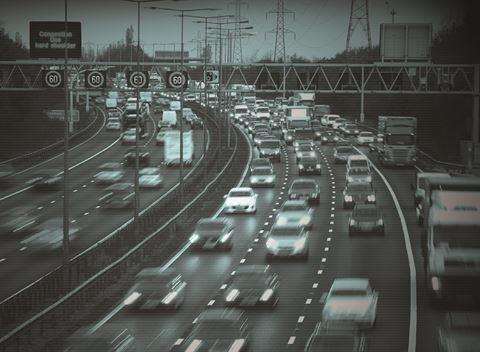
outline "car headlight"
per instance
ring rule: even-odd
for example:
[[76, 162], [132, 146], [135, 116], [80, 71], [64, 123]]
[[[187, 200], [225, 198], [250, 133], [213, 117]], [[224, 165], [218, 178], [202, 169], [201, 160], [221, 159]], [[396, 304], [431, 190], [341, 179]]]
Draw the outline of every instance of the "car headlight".
[[273, 289], [269, 288], [270, 289], [265, 290], [260, 298], [260, 301], [264, 301], [263, 302], [267, 301], [272, 297], [273, 293]]
[[379, 226], [383, 226], [384, 222], [383, 224], [383, 219], [379, 219], [377, 222], [378, 227]]
[[275, 249], [277, 247], [278, 243], [275, 239], [271, 238], [269, 238], [266, 242], [266, 247], [269, 249]]
[[221, 237], [220, 241], [221, 243], [225, 243], [230, 237], [231, 236], [231, 232], [230, 232], [226, 234]]
[[291, 140], [294, 138], [291, 136], [287, 136], [287, 140]]
[[372, 182], [372, 180], [371, 176], [367, 176], [366, 179], [366, 180], [368, 183]]
[[321, 136], [321, 133], [319, 132], [315, 132], [316, 137], [317, 136]]
[[375, 195], [369, 195], [368, 197], [367, 195], [367, 200], [370, 202], [375, 202], [376, 198]]
[[322, 141], [327, 141], [327, 137], [322, 137]]
[[321, 164], [316, 164], [316, 168], [319, 169], [321, 168]]
[[290, 197], [295, 198], [297, 197], [297, 194], [296, 193], [292, 193], [291, 195], [290, 193]]
[[315, 152], [313, 151], [312, 150], [309, 154], [310, 157], [315, 157]]
[[345, 195], [347, 196], [344, 196], [344, 200], [347, 202], [351, 202], [353, 201], [353, 197], [349, 195]]
[[197, 234], [196, 233], [192, 234], [192, 235], [189, 240], [190, 240], [191, 243], [195, 243], [199, 240], [200, 236]]
[[306, 243], [306, 238], [302, 238], [300, 239], [296, 241], [295, 240], [294, 246], [295, 250], [300, 250], [304, 248]]
[[298, 167], [300, 168], [298, 169], [302, 169], [305, 167], [301, 164], [300, 163]]
[[169, 293], [162, 299], [162, 303], [167, 305], [171, 303], [176, 297], [179, 294], [175, 291]]
[[332, 139], [334, 139], [334, 141], [338, 141], [340, 139], [336, 136]]
[[356, 221], [353, 219], [351, 219], [349, 223], [351, 227], [352, 226], [355, 226], [356, 225]]
[[347, 177], [347, 182], [353, 182], [354, 181], [353, 177], [349, 177], [351, 176]]
[[134, 292], [128, 296], [124, 301], [123, 303], [127, 306], [132, 304], [138, 300], [142, 294], [143, 293], [138, 292]]
[[239, 292], [240, 293], [238, 289], [232, 289], [228, 294], [226, 297], [226, 301], [228, 302], [232, 302], [239, 296]]
[[359, 133], [359, 130], [355, 130], [354, 133], [357, 134]]

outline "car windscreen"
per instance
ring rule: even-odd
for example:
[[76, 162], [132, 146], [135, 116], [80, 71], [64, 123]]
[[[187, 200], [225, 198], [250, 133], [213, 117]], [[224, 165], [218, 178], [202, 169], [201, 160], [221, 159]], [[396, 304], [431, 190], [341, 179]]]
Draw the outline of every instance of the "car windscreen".
[[350, 162], [350, 166], [352, 167], [359, 168], [364, 167], [368, 167], [368, 163], [367, 160], [351, 160]]
[[259, 108], [255, 111], [258, 113], [269, 113], [269, 109], [267, 108]]
[[312, 164], [316, 164], [318, 162], [317, 158], [313, 157], [301, 157], [299, 161], [299, 163]]
[[373, 137], [373, 133], [369, 132], [361, 132], [359, 135], [359, 136], [364, 137]]
[[229, 197], [250, 197], [251, 195], [252, 194], [248, 191], [234, 191], [229, 193]]
[[277, 237], [286, 237], [299, 236], [300, 232], [298, 229], [294, 228], [289, 228], [279, 227], [277, 228], [273, 228], [270, 233], [270, 236]]
[[311, 151], [314, 149], [309, 145], [299, 145], [298, 150], [300, 152], [306, 152]]
[[256, 159], [258, 160], [253, 160], [251, 166], [254, 167], [260, 167], [264, 166], [266, 167], [270, 167], [270, 162], [267, 160], [262, 160]]
[[272, 175], [273, 173], [271, 169], [269, 168], [259, 168], [252, 170], [252, 175], [259, 175], [263, 176], [264, 175]]
[[246, 114], [248, 113], [248, 109], [244, 108], [237, 108], [236, 110], [235, 108], [235, 113], [238, 114]]
[[276, 148], [280, 148], [280, 143], [277, 141], [267, 141], [269, 140], [262, 142], [261, 147], [264, 148], [270, 148], [274, 149]]

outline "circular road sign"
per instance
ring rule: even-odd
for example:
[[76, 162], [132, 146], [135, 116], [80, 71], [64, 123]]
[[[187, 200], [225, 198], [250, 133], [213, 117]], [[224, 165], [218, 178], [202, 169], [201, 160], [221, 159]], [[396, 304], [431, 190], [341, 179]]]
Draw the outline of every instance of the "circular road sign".
[[87, 81], [90, 87], [95, 88], [99, 88], [103, 87], [105, 83], [105, 79], [103, 74], [101, 73], [103, 72], [96, 71], [92, 71], [88, 73], [87, 77]]
[[132, 87], [135, 88], [142, 88], [146, 85], [147, 79], [147, 78], [144, 72], [137, 71], [133, 71], [135, 72], [132, 72], [129, 78], [129, 82]]
[[54, 70], [50, 70], [45, 73], [45, 83], [48, 87], [52, 88], [56, 88], [61, 86], [63, 81], [63, 78], [61, 72]]
[[185, 74], [181, 71], [174, 71], [169, 74], [168, 78], [168, 82], [171, 87], [177, 89], [183, 88], [185, 86], [187, 78], [186, 78]]

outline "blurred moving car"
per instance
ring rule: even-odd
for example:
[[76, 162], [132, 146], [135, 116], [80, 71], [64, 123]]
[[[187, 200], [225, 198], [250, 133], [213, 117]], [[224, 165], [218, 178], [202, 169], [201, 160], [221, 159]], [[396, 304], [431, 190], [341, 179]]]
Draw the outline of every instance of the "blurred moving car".
[[237, 309], [215, 309], [204, 310], [193, 322], [191, 326], [183, 336], [176, 340], [170, 351], [175, 352], [189, 352], [205, 350], [206, 351], [232, 351], [243, 352], [248, 350], [249, 335], [246, 315], [241, 311]]
[[142, 311], [167, 308], [178, 309], [184, 301], [185, 297], [185, 291], [187, 284], [183, 279], [181, 274], [177, 273], [174, 269], [164, 269], [160, 267], [143, 268], [135, 277], [135, 282], [126, 295], [123, 302], [126, 308], [130, 310]]
[[294, 180], [291, 185], [289, 189], [289, 199], [304, 199], [310, 204], [314, 203], [315, 204], [320, 204], [320, 189], [316, 181], [310, 179], [300, 178]]
[[35, 172], [32, 179], [29, 180], [25, 183], [30, 186], [33, 186], [33, 190], [40, 191], [45, 191], [60, 190], [63, 183], [63, 177], [58, 170], [46, 169]]
[[304, 352], [316, 352], [320, 351], [337, 352], [366, 352], [366, 339], [365, 335], [355, 324], [343, 323], [318, 322], [313, 332], [309, 338], [305, 347]]
[[[35, 228], [34, 234], [21, 241], [21, 245], [27, 247], [32, 252], [47, 252], [61, 249], [63, 245], [63, 218], [59, 217], [60, 218], [52, 218], [43, 222]], [[74, 224], [70, 224], [69, 229], [69, 235], [70, 241], [74, 240], [80, 228]]]
[[76, 331], [73, 335], [66, 339], [65, 348], [61, 351], [70, 352], [141, 352], [142, 350], [137, 342], [135, 338], [129, 330], [124, 328], [118, 329], [105, 329], [96, 331], [92, 334], [92, 327], [85, 327]]
[[122, 180], [124, 176], [124, 173], [122, 164], [115, 162], [111, 162], [103, 164], [99, 167], [100, 171], [94, 175], [94, 183], [101, 185], [111, 185], [116, 183]]
[[224, 290], [223, 299], [226, 305], [230, 306], [245, 307], [254, 307], [265, 306], [274, 307], [278, 301], [278, 294], [279, 280], [278, 275], [272, 272], [270, 266], [266, 265], [242, 265], [235, 270], [229, 278]]
[[355, 204], [371, 204], [376, 203], [376, 198], [374, 189], [370, 183], [356, 183], [352, 182], [347, 184], [345, 189], [343, 191], [343, 209], [352, 209]]
[[[139, 165], [142, 166], [148, 166], [150, 163], [150, 153], [143, 147], [139, 147], [138, 149], [139, 161]], [[124, 165], [127, 166], [135, 166], [136, 150], [135, 148], [129, 148], [124, 155]]]
[[309, 233], [304, 226], [293, 227], [289, 227], [274, 225], [268, 233], [266, 244], [266, 251], [267, 249], [266, 257], [267, 261], [274, 257], [283, 258], [299, 258], [304, 260], [308, 260], [309, 252], [309, 247], [308, 243]]
[[40, 220], [40, 216], [39, 212], [36, 207], [30, 206], [19, 206], [21, 207], [16, 207], [6, 210], [0, 214], [0, 235], [24, 234], [32, 231], [38, 224]]
[[378, 298], [378, 293], [374, 291], [371, 287], [368, 279], [358, 278], [336, 278], [333, 283], [328, 293], [323, 295], [322, 299], [324, 306], [322, 313], [322, 320], [325, 322], [342, 322], [353, 323], [357, 325], [361, 328], [370, 328], [375, 324]]
[[309, 156], [301, 156], [298, 160], [298, 174], [301, 175], [307, 175], [305, 174], [314, 175], [321, 175], [322, 173], [321, 164], [318, 157], [316, 156], [313, 157]]
[[210, 250], [219, 249], [229, 251], [232, 249], [233, 245], [232, 237], [234, 229], [232, 223], [225, 218], [203, 218], [198, 221], [192, 234], [189, 240], [190, 240], [192, 250]]
[[436, 352], [465, 352], [476, 351], [480, 345], [480, 313], [476, 312], [458, 311], [446, 312], [441, 326], [438, 327], [436, 333]]
[[351, 215], [350, 216], [348, 224], [349, 224], [349, 236], [362, 233], [367, 234], [377, 234], [384, 235], [385, 233], [384, 222], [383, 217], [381, 212], [375, 204], [356, 204]]
[[110, 186], [105, 189], [105, 193], [99, 198], [98, 203], [99, 206], [108, 209], [122, 209], [129, 208], [133, 207], [134, 203], [134, 197], [135, 195], [132, 183], [117, 183]]
[[310, 230], [313, 226], [313, 209], [308, 206], [307, 202], [303, 198], [298, 200], [287, 200], [282, 206], [277, 214], [275, 218], [274, 226], [289, 227], [294, 227], [303, 226]]
[[363, 131], [359, 133], [357, 137], [357, 143], [360, 145], [368, 145], [368, 144], [376, 142], [376, 140], [375, 135], [371, 132], [365, 131]]
[[257, 195], [251, 188], [247, 187], [240, 187], [238, 188], [232, 188], [227, 195], [224, 196], [225, 201], [224, 202], [223, 211], [227, 213], [256, 213], [256, 207]]
[[334, 150], [334, 159], [335, 163], [347, 163], [348, 158], [350, 155], [354, 155], [357, 154], [354, 148], [350, 146], [337, 146]]
[[250, 166], [250, 172], [252, 172], [257, 168], [264, 168], [266, 167], [272, 169], [273, 172], [273, 166], [271, 161], [267, 158], [256, 158], [252, 160]]
[[149, 167], [145, 168], [142, 168], [139, 172], [139, 187], [142, 188], [158, 188], [162, 187], [163, 183], [163, 179], [161, 175], [160, 168], [156, 167]]
[[107, 122], [105, 126], [106, 130], [109, 131], [118, 131], [122, 129], [122, 126], [119, 118], [117, 117], [110, 117]]
[[272, 168], [264, 167], [252, 169], [252, 171], [249, 179], [251, 187], [275, 187], [276, 177], [275, 173]]

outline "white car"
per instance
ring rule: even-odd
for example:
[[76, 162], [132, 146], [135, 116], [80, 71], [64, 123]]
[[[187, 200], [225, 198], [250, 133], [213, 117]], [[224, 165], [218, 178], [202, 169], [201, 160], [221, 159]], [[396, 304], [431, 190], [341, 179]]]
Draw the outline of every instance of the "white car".
[[297, 200], [289, 200], [285, 201], [275, 219], [274, 226], [293, 227], [303, 226], [307, 228], [307, 229], [311, 229], [313, 225], [313, 209], [309, 207], [306, 201], [302, 199]]
[[142, 188], [158, 188], [162, 186], [163, 182], [163, 180], [160, 173], [160, 169], [156, 167], [148, 167], [140, 170], [139, 171], [139, 187]]
[[223, 211], [226, 213], [256, 213], [256, 208], [257, 194], [249, 187], [241, 187], [237, 188], [232, 188], [227, 195], [224, 196], [225, 202], [224, 200]]
[[324, 307], [322, 313], [322, 318], [324, 322], [347, 322], [356, 324], [363, 328], [367, 328], [372, 327], [375, 323], [378, 297], [378, 293], [374, 291], [371, 287], [368, 279], [360, 278], [340, 278], [335, 279], [328, 293], [321, 297], [324, 303]]
[[372, 132], [368, 132], [364, 131], [362, 133], [361, 131], [357, 137], [357, 143], [360, 145], [367, 145], [375, 142], [375, 136]]
[[106, 124], [106, 130], [111, 131], [116, 131], [121, 130], [121, 123], [119, 118], [109, 118]]
[[113, 162], [109, 163], [102, 164], [99, 168], [100, 171], [94, 175], [94, 181], [96, 184], [107, 185], [111, 185], [120, 182], [124, 176], [124, 172], [121, 164]]
[[265, 167], [261, 168], [257, 168], [252, 171], [250, 177], [250, 185], [253, 187], [274, 187], [276, 182], [276, 177], [275, 173], [272, 168], [268, 167]]

